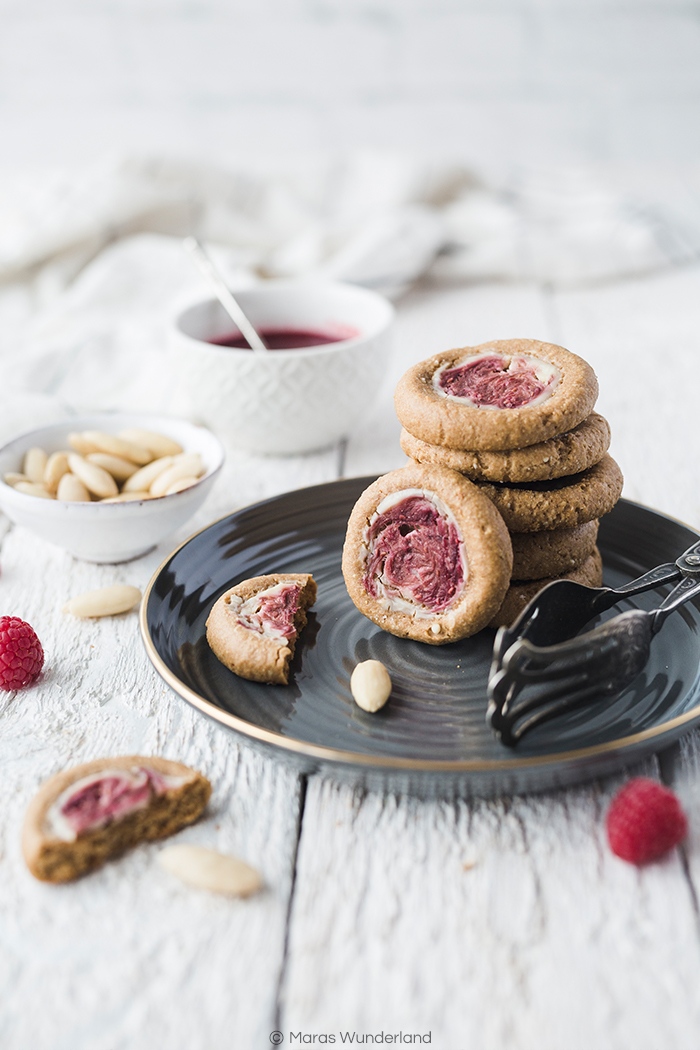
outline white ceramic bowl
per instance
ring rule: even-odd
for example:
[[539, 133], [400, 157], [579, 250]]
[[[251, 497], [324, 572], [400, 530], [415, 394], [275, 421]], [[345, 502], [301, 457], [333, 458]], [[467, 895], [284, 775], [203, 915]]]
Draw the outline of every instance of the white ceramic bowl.
[[170, 334], [171, 362], [177, 378], [178, 407], [240, 449], [261, 454], [297, 454], [328, 447], [350, 432], [374, 401], [387, 366], [390, 348], [389, 334], [394, 315], [392, 304], [376, 293], [353, 285], [321, 281], [269, 282], [234, 293], [253, 324], [260, 329], [299, 329], [343, 335], [341, 341], [300, 349], [274, 350], [264, 354], [214, 345], [206, 340], [222, 338], [236, 332], [236, 327], [215, 298], [191, 304], [176, 316]]
[[[80, 416], [22, 434], [0, 448], [0, 507], [12, 521], [26, 527], [42, 538], [67, 550], [77, 558], [93, 562], [108, 563], [122, 562], [142, 555], [186, 522], [200, 507], [210, 490], [223, 464], [224, 450], [219, 440], [208, 430], [184, 420], [154, 415], [109, 412]], [[17, 491], [2, 480], [7, 472], [20, 471], [26, 450], [37, 445], [49, 453], [68, 448], [67, 434], [74, 431], [98, 430], [114, 433], [123, 429], [136, 427], [162, 433], [178, 441], [186, 452], [200, 452], [206, 472], [195, 485], [178, 493], [152, 499], [119, 503], [71, 502], [45, 499]]]

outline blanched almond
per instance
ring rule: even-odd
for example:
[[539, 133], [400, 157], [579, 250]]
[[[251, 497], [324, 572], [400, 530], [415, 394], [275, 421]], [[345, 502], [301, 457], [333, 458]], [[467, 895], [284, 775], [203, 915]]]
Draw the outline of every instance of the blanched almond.
[[58, 500], [65, 501], [90, 502], [90, 495], [87, 489], [81, 480], [75, 475], [71, 473], [65, 473], [59, 481], [56, 495]]
[[118, 482], [124, 481], [130, 477], [139, 469], [136, 464], [121, 457], [102, 452], [90, 453], [85, 457], [89, 462], [94, 463], [111, 474], [114, 479]]
[[20, 481], [13, 486], [16, 491], [22, 492], [28, 495], [44, 498], [53, 499], [53, 497], [48, 491], [43, 484], [29, 481]]
[[69, 465], [71, 470], [83, 483], [90, 492], [100, 497], [106, 497], [117, 495], [118, 487], [113, 477], [105, 470], [76, 453], [69, 453]]
[[84, 433], [76, 432], [71, 432], [68, 436], [68, 442], [72, 449], [84, 456], [92, 452], [99, 451], [98, 447], [86, 438]]
[[130, 428], [118, 432], [118, 437], [149, 450], [157, 458], [178, 455], [184, 451], [181, 445], [173, 439], [165, 435], [155, 432], [138, 428]]
[[44, 474], [48, 458], [47, 454], [41, 447], [31, 447], [25, 454], [23, 462], [23, 473], [28, 477], [30, 481], [39, 484], [43, 484], [44, 480]]
[[153, 454], [146, 449], [131, 442], [125, 441], [115, 435], [100, 431], [90, 430], [83, 433], [83, 437], [95, 446], [94, 450], [108, 453], [128, 460], [140, 465], [148, 464], [153, 458]]
[[150, 487], [151, 493], [155, 496], [162, 496], [176, 482], [182, 478], [191, 476], [198, 477], [202, 472], [202, 463], [199, 453], [185, 453], [174, 458], [172, 465], [157, 477]]
[[6, 484], [13, 486], [21, 482], [29, 482], [29, 478], [25, 474], [18, 472], [8, 472], [4, 474], [3, 479]]
[[184, 490], [197, 483], [199, 479], [196, 477], [186, 476], [174, 482], [166, 491], [163, 495], [170, 495]]
[[68, 452], [64, 451], [58, 451], [51, 454], [48, 459], [45, 468], [43, 481], [46, 487], [50, 492], [55, 493], [61, 478], [69, 470], [68, 461]]
[[182, 843], [162, 849], [158, 855], [159, 863], [170, 873], [191, 886], [231, 896], [245, 897], [259, 890], [262, 886], [262, 879], [257, 871], [241, 860], [204, 847]]
[[173, 459], [170, 455], [153, 461], [140, 469], [126, 481], [123, 487], [124, 492], [150, 489], [151, 484], [166, 469], [171, 466]]
[[69, 600], [63, 608], [63, 612], [82, 618], [89, 618], [120, 614], [130, 610], [142, 599], [141, 591], [133, 586], [121, 584], [102, 588], [79, 595]]
[[132, 502], [142, 500], [149, 500], [154, 498], [149, 491], [140, 491], [136, 492], [122, 492], [115, 496], [102, 499], [98, 502], [105, 503], [115, 503]]
[[371, 713], [378, 711], [388, 700], [392, 687], [391, 679], [385, 666], [378, 660], [369, 660], [357, 664], [352, 673], [350, 684], [351, 691], [356, 703], [364, 710]]

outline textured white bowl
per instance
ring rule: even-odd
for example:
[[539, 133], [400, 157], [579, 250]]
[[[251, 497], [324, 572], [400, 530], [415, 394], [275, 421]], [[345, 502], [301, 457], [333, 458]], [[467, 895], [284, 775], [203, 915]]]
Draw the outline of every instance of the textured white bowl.
[[341, 341], [308, 348], [256, 353], [250, 350], [217, 346], [205, 341], [235, 333], [236, 327], [216, 300], [197, 301], [178, 314], [170, 331], [171, 362], [176, 375], [179, 403], [185, 411], [240, 449], [261, 454], [297, 454], [328, 447], [349, 432], [374, 401], [388, 363], [393, 306], [379, 294], [353, 285], [322, 281], [270, 282], [234, 293], [255, 327], [311, 330], [348, 335]]
[[[223, 464], [224, 450], [219, 440], [209, 430], [184, 420], [144, 414], [118, 413], [98, 413], [76, 417], [22, 434], [0, 448], [0, 507], [12, 521], [26, 527], [42, 538], [67, 550], [76, 557], [90, 562], [113, 563], [129, 560], [145, 553], [191, 518], [206, 498]], [[7, 472], [21, 470], [24, 455], [29, 448], [37, 445], [49, 453], [68, 447], [67, 436], [69, 432], [92, 429], [115, 433], [123, 428], [142, 428], [162, 433], [178, 441], [186, 452], [200, 452], [206, 472], [195, 485], [178, 493], [153, 499], [119, 503], [71, 502], [45, 499], [17, 491], [2, 480]]]

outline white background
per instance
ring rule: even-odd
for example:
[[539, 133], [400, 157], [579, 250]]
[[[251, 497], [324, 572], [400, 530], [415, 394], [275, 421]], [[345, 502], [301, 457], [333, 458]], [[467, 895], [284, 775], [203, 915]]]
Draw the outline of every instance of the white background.
[[258, 156], [378, 148], [406, 151], [435, 159], [458, 158], [487, 169], [506, 170], [515, 163], [696, 162], [700, 149], [700, 4], [690, 0], [279, 0], [2, 0], [0, 7], [0, 165], [83, 161], [108, 151], [154, 153], [242, 162]]

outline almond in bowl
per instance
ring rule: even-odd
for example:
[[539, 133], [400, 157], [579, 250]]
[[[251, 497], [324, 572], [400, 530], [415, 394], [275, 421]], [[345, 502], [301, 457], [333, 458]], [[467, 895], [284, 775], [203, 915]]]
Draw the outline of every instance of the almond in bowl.
[[208, 429], [177, 418], [129, 413], [95, 413], [28, 432], [15, 438], [0, 449], [0, 507], [11, 520], [82, 559], [94, 562], [122, 562], [142, 555], [191, 518], [205, 500], [224, 462], [222, 443]]

